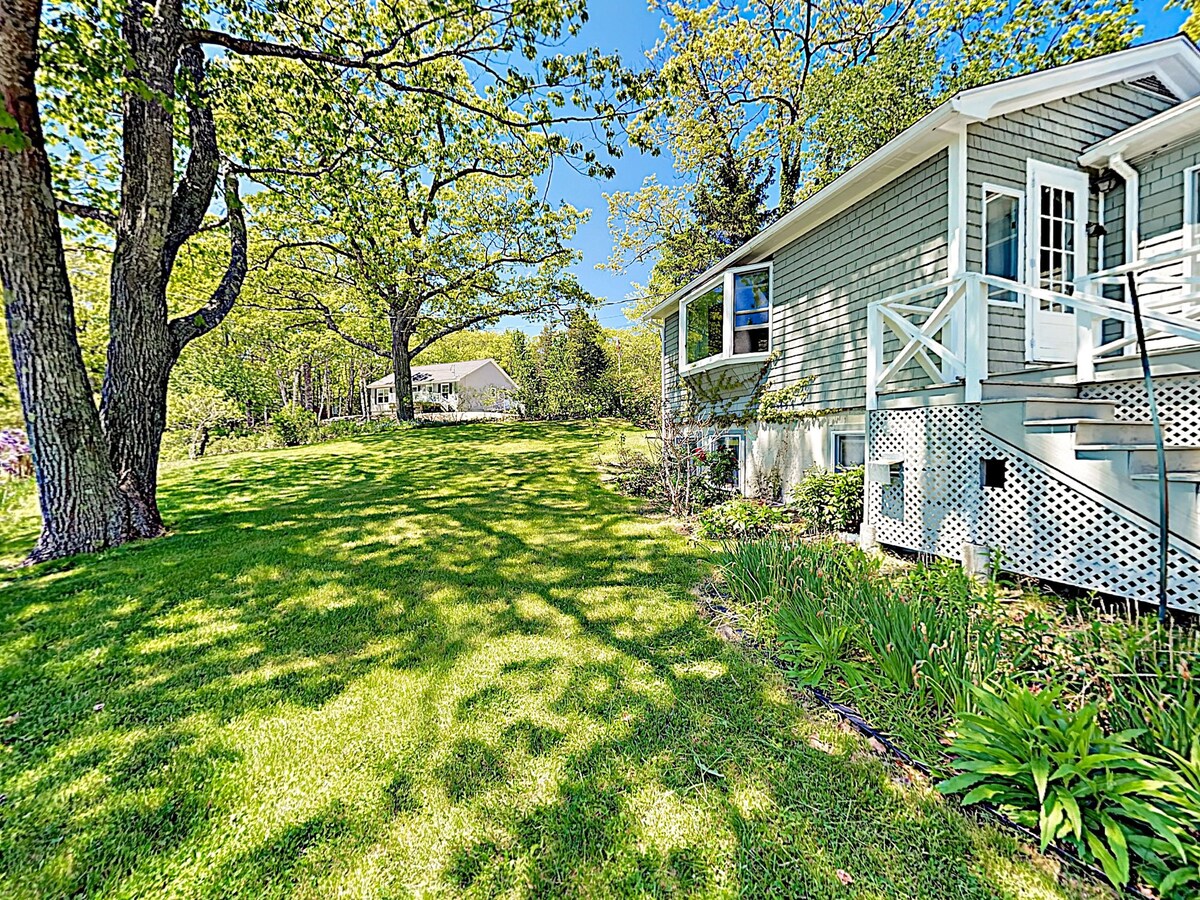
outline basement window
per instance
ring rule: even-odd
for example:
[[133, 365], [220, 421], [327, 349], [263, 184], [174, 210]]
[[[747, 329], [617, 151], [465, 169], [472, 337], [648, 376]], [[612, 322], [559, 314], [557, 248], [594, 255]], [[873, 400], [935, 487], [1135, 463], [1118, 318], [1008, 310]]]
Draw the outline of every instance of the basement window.
[[865, 434], [861, 432], [835, 432], [832, 439], [833, 449], [833, 467], [835, 471], [845, 471], [863, 466], [866, 460]]
[[1004, 488], [1006, 479], [1006, 461], [1002, 459], [984, 458], [981, 461], [981, 486], [985, 488]]

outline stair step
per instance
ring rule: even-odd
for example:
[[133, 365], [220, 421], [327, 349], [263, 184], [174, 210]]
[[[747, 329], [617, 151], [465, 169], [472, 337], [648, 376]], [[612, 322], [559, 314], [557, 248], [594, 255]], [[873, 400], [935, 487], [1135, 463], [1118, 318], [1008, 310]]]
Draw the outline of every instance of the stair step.
[[1026, 420], [1042, 421], [1066, 419], [1079, 420], [1112, 420], [1116, 414], [1116, 403], [1108, 400], [1084, 400], [1066, 397], [1058, 398], [1042, 397], [1040, 398], [1004, 399], [986, 400], [982, 402], [990, 405], [1022, 403]]
[[[1107, 444], [1077, 444], [1075, 448], [1077, 457], [1083, 459], [1097, 459], [1110, 458], [1124, 454], [1128, 456], [1128, 471], [1133, 475], [1157, 472], [1157, 452], [1154, 444], [1132, 443], [1109, 443]], [[1167, 470], [1178, 472], [1200, 472], [1200, 446], [1178, 445], [1164, 447]]]
[[1104, 444], [1145, 444], [1153, 441], [1153, 426], [1149, 420], [1123, 420], [1068, 417], [1066, 418], [1034, 419], [1026, 420], [1024, 425], [1038, 432], [1074, 431], [1076, 438], [1076, 443], [1081, 445]]
[[[1180, 483], [1200, 485], [1200, 472], [1175, 472], [1169, 471], [1166, 473], [1168, 482], [1173, 483]], [[1158, 480], [1158, 476], [1156, 472], [1154, 473], [1142, 473], [1131, 475], [1132, 480], [1145, 482]]]
[[1073, 384], [1063, 384], [1047, 382], [1034, 382], [998, 379], [990, 379], [982, 382], [982, 395], [984, 400], [1014, 400], [1037, 399], [1075, 399], [1078, 395], [1078, 387]]

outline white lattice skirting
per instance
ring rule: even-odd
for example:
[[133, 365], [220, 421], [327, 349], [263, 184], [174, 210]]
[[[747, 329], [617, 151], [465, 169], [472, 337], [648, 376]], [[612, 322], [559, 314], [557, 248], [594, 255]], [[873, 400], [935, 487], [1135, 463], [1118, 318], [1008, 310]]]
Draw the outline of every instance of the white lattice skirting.
[[[1173, 444], [1200, 446], [1200, 374], [1154, 377], [1156, 399], [1169, 441]], [[1140, 380], [1090, 384], [1080, 388], [1080, 399], [1097, 399], [1113, 401], [1116, 405], [1116, 416], [1120, 419], [1149, 419], [1150, 413], [1146, 391]]]
[[[1158, 541], [1156, 528], [1081, 492], [992, 440], [982, 431], [979, 405], [957, 405], [905, 410], [880, 410], [869, 413], [869, 459], [903, 458], [891, 484], [867, 483], [867, 516], [882, 544], [958, 559], [966, 542], [1000, 550], [1006, 571], [1144, 602], [1156, 600]], [[1169, 601], [1174, 608], [1200, 613], [1200, 555], [1172, 548]], [[981, 459], [1004, 459], [1006, 472], [1003, 488], [984, 488], [981, 484]], [[1200, 383], [1182, 390], [1200, 391]]]

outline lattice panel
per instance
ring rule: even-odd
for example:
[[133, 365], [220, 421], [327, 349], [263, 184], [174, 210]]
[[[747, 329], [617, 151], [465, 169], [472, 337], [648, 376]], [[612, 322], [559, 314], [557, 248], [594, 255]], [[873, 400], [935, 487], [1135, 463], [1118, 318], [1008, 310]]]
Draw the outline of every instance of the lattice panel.
[[[951, 405], [908, 410], [870, 412], [869, 459], [877, 460], [894, 455], [904, 459], [900, 477], [890, 485], [867, 484], [869, 516], [880, 542], [922, 552], [959, 559], [965, 540], [1002, 550], [1005, 569], [1021, 574], [1152, 603], [1156, 594], [1157, 535], [1153, 528], [1118, 514], [984, 437], [979, 406]], [[1175, 607], [1200, 613], [1200, 557], [1172, 548], [1170, 602]], [[1006, 461], [1004, 488], [981, 488], [980, 459], [998, 459]]]
[[[1155, 377], [1155, 392], [1162, 420], [1166, 423], [1165, 435], [1170, 444], [1200, 446], [1200, 374]], [[1088, 385], [1080, 389], [1080, 398], [1111, 400], [1117, 404], [1117, 419], [1149, 419], [1149, 405], [1144, 387], [1140, 381], [1123, 381]]]
[[979, 407], [946, 405], [913, 410], [870, 412], [869, 459], [879, 459], [894, 455], [902, 456], [905, 462], [891, 485], [869, 484], [868, 500], [881, 516], [873, 518], [879, 541], [945, 556], [959, 557], [963, 541], [974, 540], [972, 527], [979, 489], [974, 470], [961, 464], [958, 457], [964, 453], [978, 457]]
[[[1157, 589], [1158, 532], [1129, 520], [1001, 448], [993, 446], [987, 452], [1007, 461], [1007, 480], [1004, 489], [983, 489], [978, 530], [981, 544], [1003, 548], [1006, 570], [1146, 602], [1155, 601]], [[1174, 607], [1200, 613], [1200, 558], [1172, 549], [1169, 600]]]

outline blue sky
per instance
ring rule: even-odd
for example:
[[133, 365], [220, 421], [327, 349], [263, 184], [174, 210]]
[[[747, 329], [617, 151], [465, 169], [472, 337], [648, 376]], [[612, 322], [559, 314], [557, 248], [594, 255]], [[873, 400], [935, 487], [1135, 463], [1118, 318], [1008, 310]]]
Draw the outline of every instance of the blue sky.
[[[631, 151], [615, 162], [616, 176], [612, 179], [590, 179], [560, 165], [551, 184], [550, 196], [593, 211], [589, 221], [580, 228], [574, 243], [584, 257], [574, 270], [583, 286], [608, 304], [597, 311], [601, 323], [611, 328], [628, 324], [621, 310], [623, 300], [630, 292], [630, 281], [645, 282], [646, 271], [633, 271], [623, 276], [595, 269], [596, 264], [606, 261], [612, 246], [607, 224], [607, 205], [602, 195], [613, 191], [637, 189], [647, 175], [656, 174], [660, 182], [671, 183], [676, 177], [669, 155], [654, 157]], [[659, 15], [648, 11], [646, 0], [593, 0], [589, 5], [590, 20], [568, 48], [595, 46], [606, 52], [619, 52], [628, 66], [644, 66], [644, 53], [651, 48], [659, 37]], [[1180, 10], [1162, 11], [1161, 0], [1153, 0], [1138, 13], [1145, 30], [1142, 41], [1165, 37], [1177, 32], [1185, 17]], [[504, 322], [501, 327], [519, 327], [531, 331], [538, 331], [542, 326], [519, 322]]]

